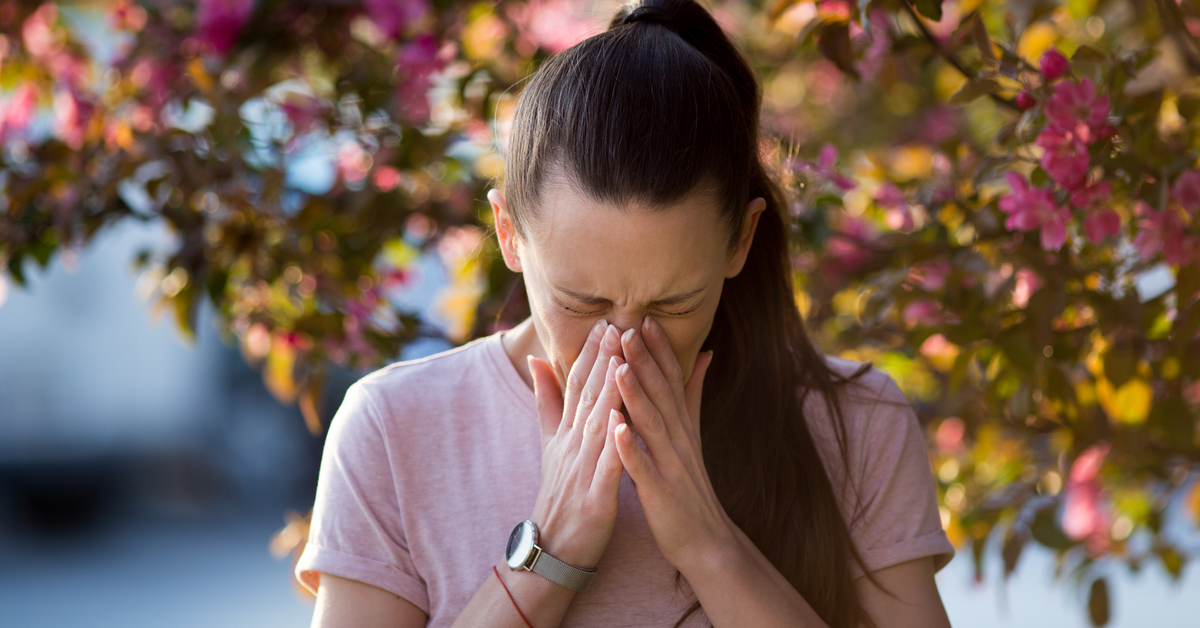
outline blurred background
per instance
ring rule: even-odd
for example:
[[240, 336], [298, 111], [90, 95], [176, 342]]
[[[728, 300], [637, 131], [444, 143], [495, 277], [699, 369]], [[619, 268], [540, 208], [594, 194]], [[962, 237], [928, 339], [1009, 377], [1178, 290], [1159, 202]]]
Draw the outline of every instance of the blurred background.
[[[97, 0], [0, 2], [0, 626], [305, 626], [312, 617], [312, 598], [291, 575], [307, 532], [325, 431], [349, 384], [395, 360], [422, 357], [513, 325], [528, 314], [519, 279], [496, 260], [485, 190], [501, 183], [508, 122], [524, 79], [548, 57], [605, 28], [619, 3], [608, 0]], [[927, 436], [942, 522], [958, 553], [936, 580], [954, 626], [1194, 626], [1200, 610], [1200, 431], [1200, 3], [1193, 0], [730, 0], [705, 4], [727, 32], [738, 37], [763, 80], [764, 152], [789, 197], [798, 306], [824, 352], [874, 363], [891, 375], [913, 402]]]

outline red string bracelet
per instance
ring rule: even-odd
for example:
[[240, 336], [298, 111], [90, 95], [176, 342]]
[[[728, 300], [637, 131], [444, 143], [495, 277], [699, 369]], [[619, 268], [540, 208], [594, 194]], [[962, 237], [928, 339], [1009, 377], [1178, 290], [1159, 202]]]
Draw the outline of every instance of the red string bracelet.
[[501, 578], [495, 565], [493, 565], [493, 571], [496, 575], [497, 579], [500, 580], [501, 584], [513, 605], [522, 619], [529, 628], [533, 628], [533, 626], [520, 610], [511, 594], [508, 590], [507, 587]]

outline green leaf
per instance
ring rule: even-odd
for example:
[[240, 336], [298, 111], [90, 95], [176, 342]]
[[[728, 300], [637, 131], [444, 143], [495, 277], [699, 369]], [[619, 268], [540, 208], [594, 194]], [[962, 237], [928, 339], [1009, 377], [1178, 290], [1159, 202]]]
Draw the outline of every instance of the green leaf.
[[821, 26], [818, 36], [818, 46], [823, 55], [831, 61], [844, 73], [857, 79], [861, 78], [853, 65], [853, 52], [849, 32], [848, 23], [841, 21], [831, 21]]
[[968, 81], [960, 90], [951, 97], [950, 102], [953, 104], [963, 104], [971, 101], [979, 97], [991, 94], [996, 94], [1003, 90], [999, 82], [989, 76], [984, 78], [979, 78]]
[[1088, 606], [1089, 618], [1093, 626], [1103, 626], [1107, 625], [1110, 619], [1110, 609], [1107, 583], [1105, 578], [1101, 577], [1094, 580], [1090, 587], [1088, 598]]
[[1081, 45], [1076, 49], [1071, 58], [1071, 63], [1088, 62], [1102, 64], [1106, 64], [1108, 61], [1107, 55], [1094, 48], [1086, 45]]
[[915, 7], [920, 14], [936, 22], [942, 20], [942, 0], [916, 0], [914, 3]]

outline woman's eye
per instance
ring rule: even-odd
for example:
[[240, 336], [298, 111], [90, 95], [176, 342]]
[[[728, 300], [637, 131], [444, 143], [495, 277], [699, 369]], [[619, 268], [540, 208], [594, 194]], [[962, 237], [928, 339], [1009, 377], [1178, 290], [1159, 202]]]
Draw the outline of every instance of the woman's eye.
[[699, 309], [699, 307], [698, 307], [682, 312], [667, 312], [665, 313], [671, 316], [683, 316], [692, 313]]

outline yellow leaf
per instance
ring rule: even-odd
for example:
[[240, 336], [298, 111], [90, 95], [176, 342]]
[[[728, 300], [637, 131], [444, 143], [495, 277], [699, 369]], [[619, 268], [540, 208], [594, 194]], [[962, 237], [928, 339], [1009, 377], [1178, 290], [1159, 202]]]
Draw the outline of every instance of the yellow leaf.
[[1042, 54], [1053, 45], [1059, 34], [1057, 28], [1051, 23], [1044, 21], [1039, 21], [1029, 26], [1021, 36], [1017, 49], [1018, 54], [1036, 66]]
[[1096, 385], [1097, 396], [1101, 405], [1112, 421], [1127, 424], [1141, 424], [1147, 419], [1153, 398], [1153, 392], [1149, 384], [1143, 378], [1135, 377], [1128, 381], [1116, 390], [1107, 379], [1099, 378]]
[[193, 81], [200, 90], [207, 94], [212, 91], [214, 84], [212, 79], [205, 68], [203, 63], [199, 57], [193, 57], [189, 62], [187, 66], [187, 70]]

